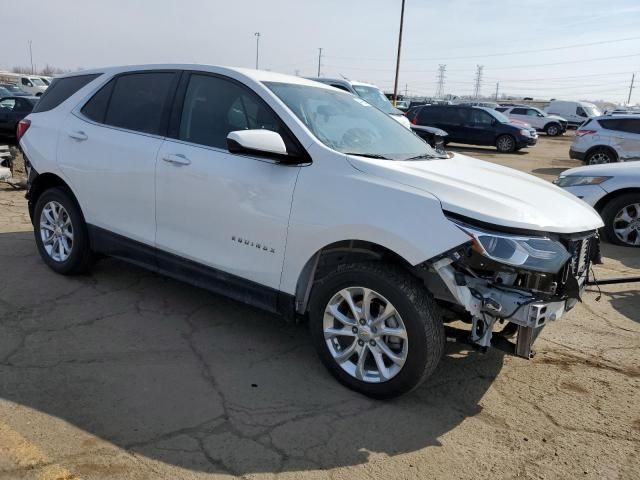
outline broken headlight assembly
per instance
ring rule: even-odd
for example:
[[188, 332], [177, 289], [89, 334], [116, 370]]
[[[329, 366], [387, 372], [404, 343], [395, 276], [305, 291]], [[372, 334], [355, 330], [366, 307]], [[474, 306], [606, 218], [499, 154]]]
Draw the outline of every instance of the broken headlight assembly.
[[571, 257], [566, 248], [558, 241], [545, 237], [532, 237], [493, 232], [481, 229], [464, 224], [456, 223], [461, 229], [471, 237], [473, 250], [481, 255], [499, 263], [505, 264], [516, 268], [545, 273], [557, 273]]

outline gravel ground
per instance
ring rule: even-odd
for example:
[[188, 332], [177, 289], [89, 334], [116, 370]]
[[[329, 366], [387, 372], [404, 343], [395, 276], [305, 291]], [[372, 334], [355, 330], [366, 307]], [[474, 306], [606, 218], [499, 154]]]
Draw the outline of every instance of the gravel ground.
[[[375, 402], [340, 387], [323, 369], [312, 350], [306, 325], [290, 325], [265, 313], [112, 259], [101, 261], [90, 276], [68, 278], [55, 275], [38, 259], [23, 193], [0, 185], [0, 479], [128, 479], [293, 478], [314, 479], [537, 478], [640, 479], [640, 296], [638, 283], [603, 287], [601, 294], [593, 291], [568, 316], [546, 328], [536, 343], [537, 356], [531, 361], [505, 356], [496, 350], [482, 355], [452, 342], [435, 375], [416, 392], [390, 402]], [[543, 138], [537, 147], [515, 155], [497, 155], [493, 149], [465, 148], [459, 150], [551, 179], [562, 169], [577, 165], [567, 157], [570, 138]], [[605, 264], [596, 270], [598, 277], [640, 273], [639, 251], [604, 245]]]

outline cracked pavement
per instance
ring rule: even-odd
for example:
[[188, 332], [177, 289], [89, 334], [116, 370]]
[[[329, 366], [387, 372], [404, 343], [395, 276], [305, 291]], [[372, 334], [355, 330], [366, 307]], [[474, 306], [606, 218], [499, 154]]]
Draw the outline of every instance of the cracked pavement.
[[[602, 287], [600, 302], [594, 290], [566, 317], [546, 328], [536, 343], [537, 356], [531, 361], [505, 356], [494, 350], [483, 356], [453, 342], [435, 374], [418, 391], [389, 402], [373, 401], [342, 388], [323, 368], [312, 349], [306, 325], [288, 324], [278, 317], [112, 259], [100, 261], [90, 276], [62, 277], [49, 270], [38, 258], [23, 193], [0, 187], [0, 479], [161, 479], [262, 478], [347, 479], [372, 478], [533, 478], [640, 479], [640, 295], [638, 283]], [[570, 138], [542, 139], [538, 147], [525, 154], [497, 155], [490, 149], [464, 149], [472, 155], [510, 165], [548, 178], [576, 163], [566, 159]], [[598, 277], [640, 273], [639, 251], [604, 245], [605, 264], [596, 270]]]

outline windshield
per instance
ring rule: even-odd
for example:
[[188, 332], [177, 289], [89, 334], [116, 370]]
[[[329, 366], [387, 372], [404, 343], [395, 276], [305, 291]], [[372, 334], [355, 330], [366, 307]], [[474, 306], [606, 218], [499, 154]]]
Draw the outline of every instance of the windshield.
[[510, 119], [503, 114], [491, 108], [483, 107], [478, 107], [481, 109], [487, 112], [491, 115], [501, 123], [511, 123]]
[[46, 84], [39, 78], [32, 77], [30, 79], [33, 84], [37, 86], [46, 86]]
[[266, 86], [278, 96], [297, 117], [306, 125], [319, 141], [328, 147], [342, 153], [387, 159], [402, 160], [431, 157], [443, 158], [424, 141], [408, 129], [362, 99], [351, 94], [319, 87], [285, 83], [265, 82]]
[[11, 92], [20, 92], [21, 90], [17, 87], [14, 85], [2, 85], [2, 87]]
[[353, 87], [360, 97], [362, 97], [367, 102], [388, 114], [396, 112], [395, 111], [394, 107], [381, 90], [375, 87], [358, 85], [353, 85]]
[[41, 77], [42, 82], [46, 85], [48, 86], [50, 85], [50, 81], [48, 79], [42, 78]]
[[588, 115], [588, 116], [592, 117], [599, 116], [602, 114], [600, 110], [597, 107], [593, 106], [589, 106], [583, 105], [583, 108]]

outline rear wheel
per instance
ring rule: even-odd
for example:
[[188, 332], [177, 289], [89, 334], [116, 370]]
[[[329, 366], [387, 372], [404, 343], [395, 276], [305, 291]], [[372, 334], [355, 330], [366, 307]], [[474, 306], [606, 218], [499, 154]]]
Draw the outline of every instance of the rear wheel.
[[444, 327], [437, 314], [434, 300], [419, 282], [411, 275], [394, 266], [377, 263], [343, 264], [314, 284], [310, 305], [310, 327], [314, 344], [322, 361], [336, 379], [351, 389], [375, 398], [387, 398], [400, 395], [415, 388], [434, 371], [442, 355], [444, 347]]
[[514, 138], [510, 135], [505, 134], [498, 137], [496, 141], [496, 147], [499, 152], [506, 153], [510, 153], [515, 151], [516, 147], [516, 143]]
[[640, 247], [640, 193], [630, 193], [619, 196], [608, 202], [602, 211], [602, 216], [605, 224], [604, 231], [607, 238], [610, 242], [619, 245], [636, 247]]
[[612, 163], [616, 161], [616, 157], [611, 150], [604, 148], [598, 148], [589, 153], [584, 161], [588, 165], [596, 165], [601, 164]]
[[34, 230], [37, 247], [44, 262], [52, 269], [58, 273], [67, 275], [83, 273], [89, 270], [93, 263], [94, 256], [90, 249], [86, 226], [81, 212], [76, 202], [67, 190], [58, 186], [45, 191], [37, 200], [34, 211]]

